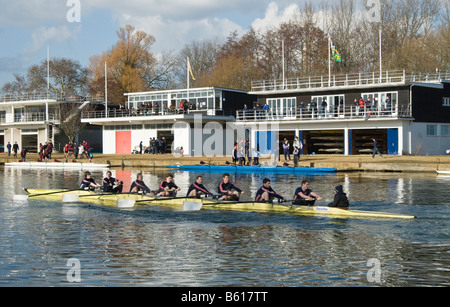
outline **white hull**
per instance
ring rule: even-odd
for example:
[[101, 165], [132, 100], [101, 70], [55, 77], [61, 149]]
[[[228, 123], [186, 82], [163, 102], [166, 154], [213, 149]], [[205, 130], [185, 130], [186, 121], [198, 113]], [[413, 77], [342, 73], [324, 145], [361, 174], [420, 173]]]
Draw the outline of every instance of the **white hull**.
[[438, 174], [449, 175], [450, 175], [450, 171], [437, 171]]
[[61, 169], [80, 170], [101, 169], [108, 169], [110, 165], [106, 164], [84, 163], [75, 163], [53, 162], [14, 162], [12, 163], [5, 163], [6, 168], [7, 167], [27, 168], [34, 169]]

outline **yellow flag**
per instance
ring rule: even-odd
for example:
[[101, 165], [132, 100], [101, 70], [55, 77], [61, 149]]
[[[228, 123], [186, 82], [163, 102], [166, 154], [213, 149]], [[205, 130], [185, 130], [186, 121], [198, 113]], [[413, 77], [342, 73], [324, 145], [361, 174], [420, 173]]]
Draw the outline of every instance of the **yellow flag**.
[[194, 82], [195, 81], [196, 81], [195, 77], [194, 77], [191, 65], [189, 58], [188, 59], [188, 69], [191, 76]]

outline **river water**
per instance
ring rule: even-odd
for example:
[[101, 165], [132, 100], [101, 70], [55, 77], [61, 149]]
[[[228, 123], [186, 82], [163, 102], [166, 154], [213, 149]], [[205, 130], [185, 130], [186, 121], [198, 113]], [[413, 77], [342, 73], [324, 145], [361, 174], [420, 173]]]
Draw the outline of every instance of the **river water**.
[[[82, 172], [55, 170], [26, 170], [8, 168], [0, 170], [0, 193], [4, 196], [0, 202], [0, 286], [147, 286], [218, 287], [227, 286], [250, 287], [345, 286], [450, 286], [450, 177], [414, 174], [359, 173], [317, 175], [231, 174], [231, 179], [248, 193], [243, 199], [252, 199], [265, 177], [270, 176], [274, 190], [290, 199], [303, 178], [310, 178], [312, 189], [324, 197], [323, 205], [332, 201], [334, 185], [342, 184], [349, 197], [353, 209], [402, 213], [418, 216], [413, 220], [345, 219], [240, 212], [222, 212], [214, 210], [203, 210], [199, 212], [182, 212], [151, 206], [141, 206], [137, 209], [123, 210], [80, 204], [67, 204], [31, 199], [25, 203], [15, 203], [10, 200], [14, 194], [23, 194], [23, 187], [50, 188], [77, 188], [82, 179]], [[194, 172], [177, 172], [174, 179], [184, 193], [198, 174]], [[165, 176], [165, 172], [143, 170], [145, 181], [155, 190]], [[220, 173], [204, 173], [204, 184], [215, 191], [221, 179]], [[118, 170], [113, 172], [129, 186], [138, 171]], [[104, 172], [93, 172], [93, 177], [100, 181]]]

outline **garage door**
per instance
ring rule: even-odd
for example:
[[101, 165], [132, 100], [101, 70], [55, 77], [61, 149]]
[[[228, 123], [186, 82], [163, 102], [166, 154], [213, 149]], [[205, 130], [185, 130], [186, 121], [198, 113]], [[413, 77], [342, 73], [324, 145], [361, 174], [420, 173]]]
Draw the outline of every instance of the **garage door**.
[[116, 153], [119, 154], [131, 154], [132, 150], [131, 139], [131, 131], [117, 131], [116, 134]]

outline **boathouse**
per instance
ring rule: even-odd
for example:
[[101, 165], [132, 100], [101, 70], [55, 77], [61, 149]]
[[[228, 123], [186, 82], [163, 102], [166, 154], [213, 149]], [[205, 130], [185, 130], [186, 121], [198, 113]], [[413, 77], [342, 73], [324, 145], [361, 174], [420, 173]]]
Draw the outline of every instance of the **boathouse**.
[[[273, 152], [279, 149], [282, 154], [281, 144], [285, 138], [292, 144], [294, 137], [298, 136], [303, 145], [303, 154], [336, 154], [355, 155], [372, 153], [372, 138], [377, 139], [382, 154], [395, 155], [411, 154], [418, 155], [443, 155], [450, 147], [450, 73], [422, 74], [409, 74], [404, 71], [393, 71], [381, 73], [336, 75], [329, 77], [312, 77], [282, 80], [273, 80], [253, 81], [250, 95], [257, 97], [253, 107], [236, 111], [236, 124], [250, 131], [252, 147], [265, 148]], [[258, 128], [262, 123], [272, 124], [276, 129]]]
[[[81, 111], [92, 102], [97, 100], [87, 97], [70, 97], [62, 99], [58, 96], [44, 93], [43, 94], [6, 95], [0, 97], [0, 152], [5, 152], [7, 147], [8, 142], [12, 145], [17, 142], [20, 151], [25, 148], [30, 152], [38, 153], [39, 145], [51, 140], [54, 145], [55, 151], [61, 151], [68, 139], [60, 129], [62, 123], [69, 121], [76, 113]], [[86, 141], [97, 151], [101, 151], [102, 140], [101, 127], [96, 127], [90, 126], [77, 136], [81, 139]], [[70, 110], [76, 110], [68, 116], [62, 115], [61, 109], [62, 105], [70, 106]], [[79, 121], [72, 124], [78, 125]]]
[[236, 111], [243, 109], [245, 105], [253, 105], [256, 97], [247, 93], [249, 92], [212, 87], [206, 88], [185, 89], [132, 93], [124, 94], [127, 99], [124, 106], [108, 107], [102, 110], [91, 112], [82, 112], [82, 122], [103, 127], [103, 154], [128, 154], [139, 151], [142, 141], [143, 152], [151, 150], [150, 142], [154, 139], [164, 140], [164, 153], [179, 153], [182, 147], [184, 155], [194, 155], [203, 156], [204, 152], [204, 145], [212, 135], [221, 140], [219, 144], [212, 144], [215, 155], [230, 155], [232, 149], [226, 145], [226, 133], [227, 127], [234, 126]]

